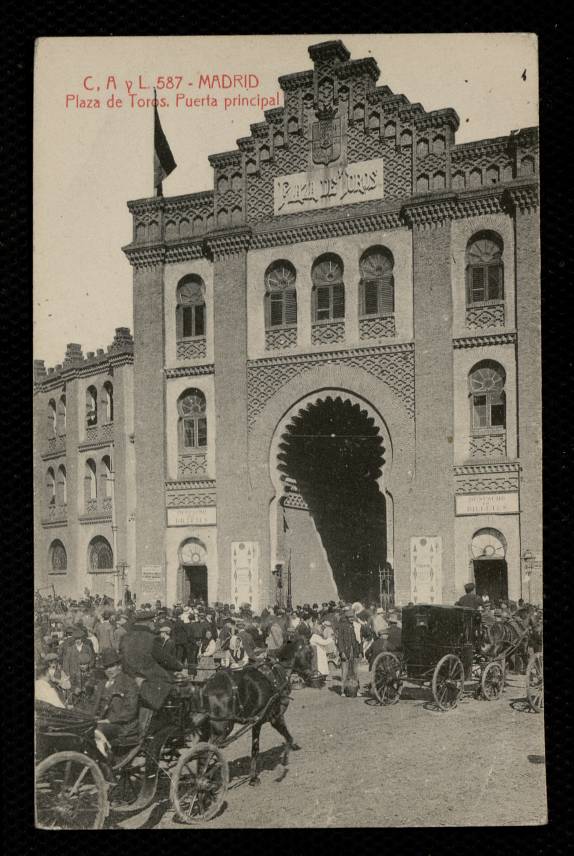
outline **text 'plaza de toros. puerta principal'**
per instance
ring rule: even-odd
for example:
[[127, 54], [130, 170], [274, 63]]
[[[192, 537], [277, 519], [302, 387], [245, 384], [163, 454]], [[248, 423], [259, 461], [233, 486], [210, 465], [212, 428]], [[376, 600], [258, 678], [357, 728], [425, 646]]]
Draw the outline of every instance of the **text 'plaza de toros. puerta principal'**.
[[[134, 340], [121, 328], [111, 350], [85, 358], [75, 345], [57, 370], [36, 369], [42, 507], [37, 514], [37, 574], [65, 593], [105, 591], [120, 562], [139, 601], [172, 603], [193, 597], [260, 608], [277, 600], [277, 581], [288, 572], [294, 602], [378, 600], [381, 580], [398, 603], [453, 603], [469, 579], [492, 598], [536, 599], [541, 586], [541, 434], [537, 128], [522, 129], [507, 136], [457, 145], [458, 115], [450, 108], [431, 111], [382, 85], [374, 58], [352, 59], [340, 40], [310, 46], [311, 68], [279, 78], [284, 106], [268, 110], [232, 150], [210, 156], [214, 187], [201, 193], [130, 201], [134, 239], [123, 249], [133, 268]], [[81, 414], [79, 429], [45, 436], [45, 412], [52, 432], [62, 408]], [[115, 497], [102, 496], [98, 472], [115, 460]]]

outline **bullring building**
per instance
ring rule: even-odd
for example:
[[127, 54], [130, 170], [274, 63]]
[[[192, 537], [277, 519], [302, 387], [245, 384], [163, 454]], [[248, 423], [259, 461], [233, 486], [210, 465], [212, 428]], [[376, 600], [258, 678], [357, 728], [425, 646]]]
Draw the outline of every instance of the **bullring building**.
[[374, 58], [352, 59], [340, 40], [310, 46], [311, 68], [279, 78], [285, 106], [267, 111], [233, 150], [212, 155], [213, 188], [202, 193], [132, 200], [133, 238], [124, 251], [133, 268], [134, 327], [135, 551], [132, 585], [141, 599], [172, 603], [197, 593], [213, 601], [253, 604], [257, 609], [276, 600], [277, 565], [290, 572], [293, 603], [343, 599], [377, 600], [382, 568], [398, 602], [453, 602], [469, 579], [494, 597], [541, 599], [541, 394], [537, 128], [528, 128], [497, 138], [457, 145], [458, 115], [450, 108], [431, 111], [378, 83], [380, 71]]

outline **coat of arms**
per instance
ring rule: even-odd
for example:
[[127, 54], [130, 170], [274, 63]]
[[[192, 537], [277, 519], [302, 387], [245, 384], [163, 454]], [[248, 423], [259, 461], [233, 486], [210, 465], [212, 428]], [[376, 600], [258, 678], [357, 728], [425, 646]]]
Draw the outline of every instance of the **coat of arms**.
[[312, 156], [314, 164], [328, 164], [338, 159], [341, 152], [341, 121], [339, 117], [334, 119], [322, 119], [312, 125]]

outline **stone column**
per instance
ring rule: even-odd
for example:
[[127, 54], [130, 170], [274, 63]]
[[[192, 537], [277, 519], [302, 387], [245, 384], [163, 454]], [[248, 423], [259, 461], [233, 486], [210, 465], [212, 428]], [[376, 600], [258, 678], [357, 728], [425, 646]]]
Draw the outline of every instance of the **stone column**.
[[[451, 282], [450, 223], [443, 209], [431, 204], [410, 209], [408, 214], [413, 226], [413, 264], [415, 367], [415, 475], [410, 526], [412, 536], [442, 538], [442, 601], [447, 604], [455, 599], [454, 550], [453, 399], [453, 359], [452, 326], [453, 316]], [[396, 508], [397, 516], [404, 510]]]
[[[142, 587], [141, 570], [143, 566], [162, 566], [165, 592], [165, 552], [164, 543], [166, 514], [164, 491], [165, 469], [165, 391], [164, 365], [163, 251], [159, 248], [155, 255], [140, 263], [135, 258], [133, 289], [135, 354], [134, 365], [134, 423], [136, 462], [136, 593], [140, 604]], [[165, 593], [162, 598], [165, 603]]]
[[537, 560], [542, 560], [542, 457], [541, 340], [541, 318], [539, 220], [537, 188], [533, 186], [510, 191], [514, 210], [516, 274], [517, 377], [518, 425], [518, 455], [521, 466], [520, 504], [521, 552], [529, 550]]

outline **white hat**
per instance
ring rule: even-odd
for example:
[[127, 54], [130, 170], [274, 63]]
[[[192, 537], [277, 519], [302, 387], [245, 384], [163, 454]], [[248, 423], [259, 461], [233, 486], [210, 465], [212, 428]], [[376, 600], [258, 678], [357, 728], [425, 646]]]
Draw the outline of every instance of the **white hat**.
[[384, 608], [380, 607], [376, 609], [376, 614], [384, 614], [385, 611]]

